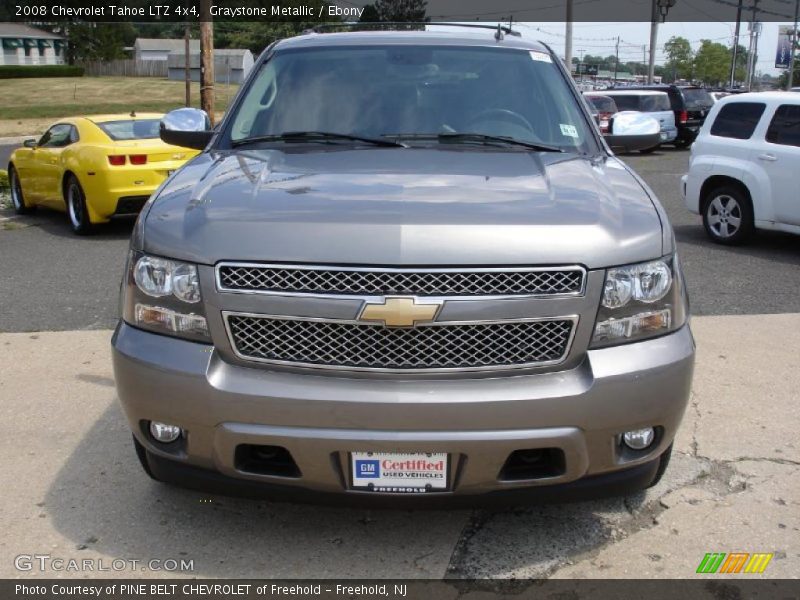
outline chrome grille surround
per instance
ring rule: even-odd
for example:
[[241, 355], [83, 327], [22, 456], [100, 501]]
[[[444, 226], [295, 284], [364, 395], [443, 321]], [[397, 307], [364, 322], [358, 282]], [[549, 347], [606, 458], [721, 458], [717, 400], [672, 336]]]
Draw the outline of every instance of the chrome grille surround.
[[580, 296], [585, 293], [586, 270], [580, 266], [473, 268], [404, 268], [358, 267], [228, 262], [221, 262], [215, 268], [217, 289], [222, 292], [333, 297], [376, 297], [392, 295], [410, 295], [419, 297], [476, 298], [507, 297], [548, 297]]
[[391, 328], [349, 320], [292, 317], [223, 311], [223, 317], [233, 351], [241, 360], [289, 366], [347, 370], [414, 373], [519, 369], [558, 364], [568, 356], [577, 327], [578, 316], [495, 321], [436, 322], [411, 328]]

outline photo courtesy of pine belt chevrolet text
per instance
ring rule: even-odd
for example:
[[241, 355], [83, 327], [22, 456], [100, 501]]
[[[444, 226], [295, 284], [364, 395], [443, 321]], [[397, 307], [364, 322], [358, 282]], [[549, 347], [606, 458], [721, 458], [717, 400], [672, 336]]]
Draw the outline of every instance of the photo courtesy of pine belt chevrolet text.
[[649, 149], [661, 143], [659, 122], [646, 114], [616, 120], [603, 138], [582, 96], [552, 49], [501, 27], [430, 28], [426, 31], [332, 31], [323, 27], [268, 46], [217, 126], [199, 109], [182, 108], [165, 115], [159, 127], [164, 143], [203, 151], [166, 179], [145, 205], [134, 228], [121, 289], [121, 317], [112, 340], [116, 385], [143, 469], [156, 480], [206, 491], [346, 504], [467, 505], [491, 501], [554, 502], [630, 493], [654, 485], [665, 471], [690, 392], [695, 355], [686, 290], [672, 229], [661, 204], [641, 178], [611, 152], [614, 147]]

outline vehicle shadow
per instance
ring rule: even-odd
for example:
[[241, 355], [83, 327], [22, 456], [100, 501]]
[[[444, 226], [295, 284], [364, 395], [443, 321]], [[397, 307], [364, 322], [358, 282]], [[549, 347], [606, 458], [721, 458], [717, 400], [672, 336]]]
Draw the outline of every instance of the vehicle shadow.
[[135, 217], [121, 217], [112, 219], [109, 223], [97, 225], [91, 235], [85, 236], [78, 236], [72, 231], [66, 214], [61, 212], [40, 207], [31, 214], [16, 216], [12, 222], [24, 227], [34, 226], [53, 236], [78, 239], [84, 240], [88, 242], [101, 242], [109, 240], [120, 240], [129, 239], [135, 223]]
[[[206, 495], [160, 484], [147, 478], [136, 460], [126, 422], [116, 401], [112, 402], [64, 462], [46, 494], [45, 503], [55, 529], [74, 543], [74, 558], [95, 554], [117, 558], [194, 560], [194, 570], [169, 576], [217, 577], [380, 578], [500, 577], [519, 572], [543, 575], [565, 560], [612, 540], [614, 524], [631, 516], [627, 510], [641, 502], [645, 495], [622, 499], [565, 505], [490, 511], [369, 510], [280, 503]], [[95, 383], [107, 390], [112, 381], [105, 378]]]
[[719, 254], [745, 256], [762, 259], [771, 262], [777, 262], [795, 265], [800, 264], [800, 244], [798, 244], [798, 236], [787, 233], [770, 231], [756, 231], [746, 244], [739, 246], [727, 246], [715, 243], [710, 240], [701, 223], [692, 224], [672, 225], [677, 243], [691, 245], [705, 250], [710, 254]]

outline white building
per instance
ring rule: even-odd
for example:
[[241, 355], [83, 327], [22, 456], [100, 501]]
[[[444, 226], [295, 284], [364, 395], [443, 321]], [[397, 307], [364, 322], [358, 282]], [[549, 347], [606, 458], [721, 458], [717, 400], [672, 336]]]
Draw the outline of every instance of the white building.
[[66, 41], [64, 37], [19, 23], [0, 23], [0, 45], [3, 49], [0, 53], [0, 65], [49, 65], [64, 64]]
[[[214, 49], [214, 73], [216, 83], [241, 84], [254, 65], [254, 57], [248, 49]], [[168, 77], [172, 80], [185, 80], [185, 54], [182, 48], [181, 50], [170, 53], [168, 61]], [[196, 82], [200, 80], [200, 57], [199, 52], [190, 54], [190, 74], [191, 80]]]
[[[167, 61], [171, 53], [185, 54], [185, 39], [167, 39], [137, 38], [133, 47], [135, 60], [148, 61]], [[200, 40], [190, 40], [190, 54], [200, 54]]]

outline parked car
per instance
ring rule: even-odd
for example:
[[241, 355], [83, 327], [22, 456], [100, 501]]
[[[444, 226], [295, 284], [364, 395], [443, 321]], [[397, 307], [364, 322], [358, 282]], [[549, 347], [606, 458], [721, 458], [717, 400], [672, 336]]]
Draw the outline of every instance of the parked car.
[[671, 107], [675, 116], [674, 118], [678, 133], [674, 142], [677, 147], [687, 147], [694, 141], [710, 109], [714, 104], [714, 100], [706, 89], [696, 86], [672, 85], [660, 84], [656, 85], [630, 86], [624, 89], [629, 90], [650, 90], [666, 92], [669, 98]]
[[[608, 97], [613, 99], [618, 109], [622, 111], [638, 111], [648, 114], [659, 122], [661, 130], [661, 143], [671, 143], [677, 138], [678, 131], [675, 125], [675, 118], [670, 106], [669, 98], [666, 93], [658, 91], [644, 90], [613, 89], [605, 92]], [[651, 148], [645, 151], [651, 151], [656, 148]]]
[[67, 212], [73, 232], [82, 235], [90, 233], [94, 225], [109, 221], [112, 217], [136, 215], [152, 193], [170, 175], [199, 151], [167, 145], [159, 137], [159, 124], [163, 114], [132, 114], [66, 118], [51, 126], [39, 140], [29, 139], [11, 155], [8, 169], [13, 206], [18, 213], [28, 212], [40, 206]]
[[437, 30], [433, 24], [427, 30], [310, 33], [278, 41], [264, 51], [217, 129], [208, 132], [204, 112], [185, 108], [164, 117], [162, 135], [166, 142], [205, 150], [168, 180], [141, 212], [134, 230], [123, 282], [122, 316], [112, 340], [116, 385], [143, 469], [155, 479], [203, 489], [344, 502], [475, 502], [479, 496], [538, 501], [625, 493], [651, 485], [663, 474], [690, 393], [694, 356], [685, 290], [672, 230], [658, 199], [628, 166], [610, 153], [561, 60], [545, 45], [490, 28], [477, 34]]
[[723, 98], [728, 96], [732, 94], [730, 92], [722, 91], [711, 91], [709, 93], [711, 97], [714, 102], [715, 103]]
[[606, 134], [610, 133], [610, 119], [619, 111], [613, 99], [609, 96], [592, 93], [584, 93], [584, 96], [595, 110], [597, 114], [597, 119], [598, 125], [602, 134]]
[[800, 169], [800, 97], [782, 92], [763, 92], [737, 95], [725, 98], [715, 105], [692, 148], [688, 173], [682, 177], [682, 189], [688, 210], [702, 215], [704, 227], [713, 241], [724, 244], [742, 244], [749, 238], [755, 229], [768, 229], [800, 234], [800, 203], [798, 199], [798, 173]]

